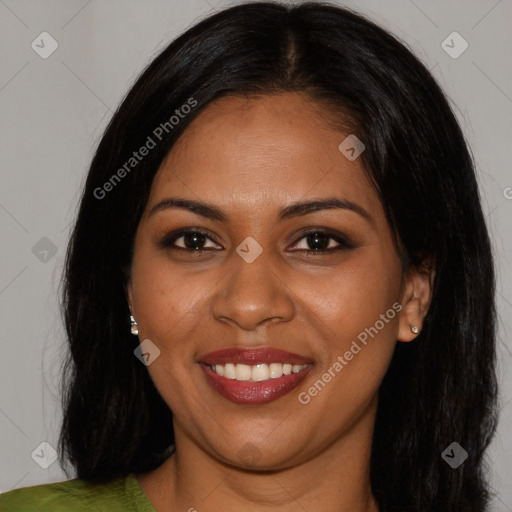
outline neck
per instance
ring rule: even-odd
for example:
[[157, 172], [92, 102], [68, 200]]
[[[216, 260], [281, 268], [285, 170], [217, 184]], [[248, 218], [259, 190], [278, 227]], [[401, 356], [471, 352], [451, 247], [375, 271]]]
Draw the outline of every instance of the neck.
[[380, 512], [371, 490], [369, 471], [375, 409], [371, 406], [366, 414], [355, 425], [321, 453], [292, 467], [270, 471], [253, 471], [238, 468], [223, 462], [203, 450], [179, 428], [175, 429], [177, 451], [156, 470], [138, 477], [140, 485], [158, 512], [177, 510], [208, 512], [223, 510], [243, 510], [247, 512], [258, 512], [264, 509], [274, 512], [295, 512], [299, 510], [321, 510], [325, 512]]

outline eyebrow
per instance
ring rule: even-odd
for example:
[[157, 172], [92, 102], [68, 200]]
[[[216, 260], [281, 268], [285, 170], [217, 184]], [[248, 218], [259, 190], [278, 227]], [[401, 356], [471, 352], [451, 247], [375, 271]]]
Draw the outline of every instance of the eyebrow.
[[[293, 203], [287, 206], [280, 211], [278, 216], [279, 220], [284, 220], [309, 214], [317, 211], [331, 209], [342, 209], [352, 211], [358, 214], [371, 223], [373, 223], [373, 219], [369, 213], [361, 206], [353, 202], [333, 197], [328, 197]], [[209, 219], [224, 222], [229, 221], [229, 216], [221, 209], [209, 203], [176, 197], [170, 197], [159, 202], [151, 208], [148, 217], [158, 212], [171, 208], [179, 208], [187, 210]]]

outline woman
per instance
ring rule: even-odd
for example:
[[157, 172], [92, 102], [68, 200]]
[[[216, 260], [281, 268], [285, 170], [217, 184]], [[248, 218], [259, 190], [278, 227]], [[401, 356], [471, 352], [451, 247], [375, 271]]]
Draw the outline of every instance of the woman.
[[314, 2], [292, 7], [275, 3], [250, 3], [221, 11], [194, 26], [167, 47], [141, 75], [115, 114], [100, 143], [90, 168], [68, 252], [63, 306], [71, 353], [63, 387], [65, 416], [61, 433], [61, 464], [74, 466], [77, 480], [15, 490], [0, 497], [2, 510], [280, 511], [484, 511], [490, 496], [482, 459], [496, 427], [495, 326], [493, 262], [470, 153], [452, 111], [434, 78], [400, 41], [361, 16], [339, 7]]

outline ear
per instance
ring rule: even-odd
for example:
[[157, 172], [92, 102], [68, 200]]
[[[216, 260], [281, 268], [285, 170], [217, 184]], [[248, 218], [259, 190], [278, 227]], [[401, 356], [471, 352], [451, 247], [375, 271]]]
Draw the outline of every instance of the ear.
[[[400, 313], [398, 334], [397, 339], [402, 342], [409, 342], [413, 340], [418, 336], [422, 329], [424, 319], [428, 311], [432, 295], [434, 276], [434, 269], [430, 270], [411, 270], [406, 279], [403, 287], [401, 303], [403, 308]], [[418, 329], [417, 333], [413, 332], [414, 327]]]

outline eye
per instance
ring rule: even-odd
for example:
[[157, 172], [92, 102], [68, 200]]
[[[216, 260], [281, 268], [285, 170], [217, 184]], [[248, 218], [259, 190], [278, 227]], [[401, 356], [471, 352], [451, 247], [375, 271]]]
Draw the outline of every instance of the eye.
[[301, 246], [296, 244], [294, 250], [299, 250], [304, 251], [308, 254], [326, 253], [344, 249], [354, 249], [355, 247], [348, 239], [346, 236], [340, 233], [330, 231], [322, 229], [314, 229], [303, 234], [299, 241], [303, 241]]
[[[168, 249], [173, 249], [200, 252], [211, 250], [219, 250], [208, 233], [207, 232], [195, 229], [183, 229], [181, 230], [166, 236], [159, 243], [160, 247]], [[213, 246], [208, 247], [204, 245], [209, 241], [212, 242]]]
[[[302, 234], [301, 238], [299, 238], [291, 252], [299, 251], [308, 254], [315, 254], [330, 253], [339, 250], [356, 248], [345, 235], [323, 229], [313, 229]], [[208, 232], [202, 230], [187, 228], [178, 231], [165, 236], [159, 243], [160, 248], [175, 250], [182, 250], [190, 252], [207, 252], [213, 250], [220, 250], [223, 248], [216, 243]], [[210, 246], [206, 245], [210, 242]]]

